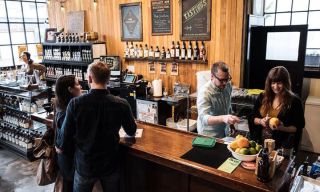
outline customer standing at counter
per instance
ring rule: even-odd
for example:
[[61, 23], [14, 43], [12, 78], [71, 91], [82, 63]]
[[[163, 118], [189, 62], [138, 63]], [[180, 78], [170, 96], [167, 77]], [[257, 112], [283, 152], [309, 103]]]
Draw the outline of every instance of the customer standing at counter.
[[[60, 135], [62, 125], [65, 118], [66, 113], [66, 109], [68, 104], [72, 98], [77, 97], [81, 95], [81, 86], [77, 78], [73, 75], [65, 75], [58, 78], [56, 82], [55, 91], [56, 98], [55, 99], [55, 106], [56, 108], [55, 113], [56, 131], [56, 135]], [[74, 144], [73, 140], [68, 140], [69, 144], [65, 145], [68, 147], [64, 151], [64, 153], [58, 153], [58, 158], [57, 158], [59, 169], [63, 179], [62, 191], [66, 192], [73, 191], [74, 167]], [[58, 140], [55, 141], [58, 142]]]
[[70, 139], [75, 141], [75, 165], [74, 188], [74, 192], [91, 191], [96, 181], [100, 180], [103, 190], [110, 192], [119, 191], [119, 182], [120, 178], [119, 163], [119, 131], [121, 126], [128, 135], [134, 135], [136, 131], [136, 126], [129, 103], [125, 100], [110, 94], [106, 87], [106, 85], [110, 77], [110, 71], [106, 64], [102, 62], [99, 62], [88, 65], [88, 82], [91, 88], [89, 93], [71, 100], [67, 108], [65, 120], [63, 124], [58, 145], [63, 152], [68, 147]]
[[22, 70], [26, 72], [27, 75], [34, 75], [34, 70], [38, 70], [39, 72], [39, 78], [46, 70], [45, 66], [40, 64], [34, 63], [34, 62], [31, 58], [31, 57], [30, 53], [25, 51], [24, 53], [23, 51], [20, 57], [23, 61], [25, 65], [23, 67], [22, 65]]
[[230, 114], [232, 110], [231, 107], [231, 97], [232, 87], [230, 81], [231, 81], [231, 77], [229, 73], [229, 69], [224, 62], [217, 62], [212, 65], [211, 70], [211, 80], [204, 85], [199, 92], [197, 100], [198, 115], [197, 126], [197, 130], [199, 134], [221, 138], [225, 137], [230, 127], [228, 126], [239, 122], [240, 120], [238, 117]]
[[[304, 113], [301, 101], [291, 90], [291, 82], [289, 73], [286, 68], [282, 66], [278, 66], [271, 69], [268, 74], [265, 84], [265, 88], [264, 92], [260, 94], [258, 99], [255, 104], [252, 116], [249, 118], [250, 128], [250, 134], [252, 138], [260, 143], [266, 138], [273, 138], [275, 141], [276, 148], [284, 147], [288, 149], [293, 147], [298, 150], [298, 147], [303, 129], [305, 125]], [[277, 117], [280, 121], [279, 126], [269, 126], [268, 120], [272, 117]]]

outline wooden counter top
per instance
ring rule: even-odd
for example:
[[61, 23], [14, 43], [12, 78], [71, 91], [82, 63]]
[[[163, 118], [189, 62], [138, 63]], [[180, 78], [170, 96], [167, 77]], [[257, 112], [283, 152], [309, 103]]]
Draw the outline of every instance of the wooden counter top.
[[183, 155], [191, 149], [192, 149], [192, 139], [197, 136], [196, 134], [183, 132], [176, 130], [164, 127], [142, 123], [138, 123], [138, 128], [144, 129], [142, 137], [134, 140], [128, 139], [121, 139], [121, 143], [129, 148], [129, 152], [134, 155], [139, 157], [159, 164], [191, 175], [211, 182], [218, 183], [229, 188], [241, 191], [278, 191], [285, 180], [285, 172], [288, 165], [288, 161], [284, 162], [281, 167], [277, 170], [273, 179], [268, 183], [263, 183], [258, 181], [254, 172], [243, 168], [239, 165], [233, 173], [229, 174], [216, 169], [180, 158]]

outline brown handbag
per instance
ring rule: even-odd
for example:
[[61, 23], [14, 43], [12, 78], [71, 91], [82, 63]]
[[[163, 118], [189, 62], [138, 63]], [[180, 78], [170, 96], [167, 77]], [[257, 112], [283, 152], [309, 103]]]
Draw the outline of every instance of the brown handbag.
[[56, 181], [58, 171], [57, 158], [55, 148], [56, 126], [55, 117], [53, 120], [53, 129], [49, 128], [44, 135], [44, 136], [36, 141], [37, 144], [34, 149], [34, 154], [35, 158], [41, 158], [37, 171], [36, 176], [36, 180], [38, 185], [40, 186], [47, 185], [52, 183]]

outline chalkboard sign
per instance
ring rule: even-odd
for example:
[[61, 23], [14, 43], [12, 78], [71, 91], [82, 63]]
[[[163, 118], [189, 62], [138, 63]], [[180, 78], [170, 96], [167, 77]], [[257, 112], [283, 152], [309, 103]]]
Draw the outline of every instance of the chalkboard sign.
[[183, 0], [180, 5], [181, 9], [181, 23], [180, 36], [181, 40], [210, 40], [211, 38], [211, 0]]
[[84, 32], [84, 11], [70, 11], [72, 12], [68, 12], [67, 19], [68, 23], [67, 28], [68, 33], [79, 33], [79, 34]]
[[171, 4], [171, 0], [152, 0], [151, 2], [151, 6], [152, 26], [152, 35], [163, 35], [172, 34], [172, 19]]

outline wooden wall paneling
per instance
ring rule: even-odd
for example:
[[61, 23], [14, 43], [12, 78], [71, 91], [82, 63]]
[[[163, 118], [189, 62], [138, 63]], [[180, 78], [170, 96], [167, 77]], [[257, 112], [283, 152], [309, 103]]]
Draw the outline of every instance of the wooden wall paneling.
[[[207, 57], [208, 61], [208, 65], [202, 64], [179, 64], [179, 76], [172, 76], [170, 72], [171, 67], [171, 63], [167, 63], [167, 76], [160, 75], [159, 63], [155, 63], [157, 68], [155, 74], [149, 74], [147, 62], [122, 62], [124, 69], [129, 65], [135, 66], [135, 73], [144, 75], [144, 78], [151, 81], [156, 78], [162, 78], [163, 84], [171, 95], [173, 85], [176, 81], [191, 84], [191, 92], [196, 91], [196, 72], [210, 69], [212, 63], [221, 60], [226, 62], [230, 68], [233, 78], [232, 83], [238, 87], [240, 83], [240, 76], [242, 49], [242, 31], [244, 4], [245, 0], [212, 0], [211, 31], [211, 41], [206, 41], [205, 43], [208, 54]], [[151, 4], [150, 0], [118, 0], [98, 1], [96, 6], [93, 5], [93, 0], [68, 0], [64, 5], [65, 9], [61, 12], [60, 3], [53, 1], [48, 5], [50, 26], [59, 28], [66, 27], [66, 16], [68, 11], [74, 11], [85, 10], [85, 30], [89, 31], [93, 30], [99, 32], [99, 40], [106, 41], [107, 51], [108, 55], [118, 55], [123, 57], [125, 42], [121, 42], [120, 25], [120, 16], [119, 5], [125, 3], [142, 2], [143, 38], [143, 42], [133, 42], [144, 45], [146, 44], [156, 46], [170, 48], [172, 40], [175, 42], [180, 41], [180, 0], [171, 0], [172, 6], [172, 20], [173, 24], [172, 35], [156, 36], [151, 36], [151, 12], [150, 8]]]

